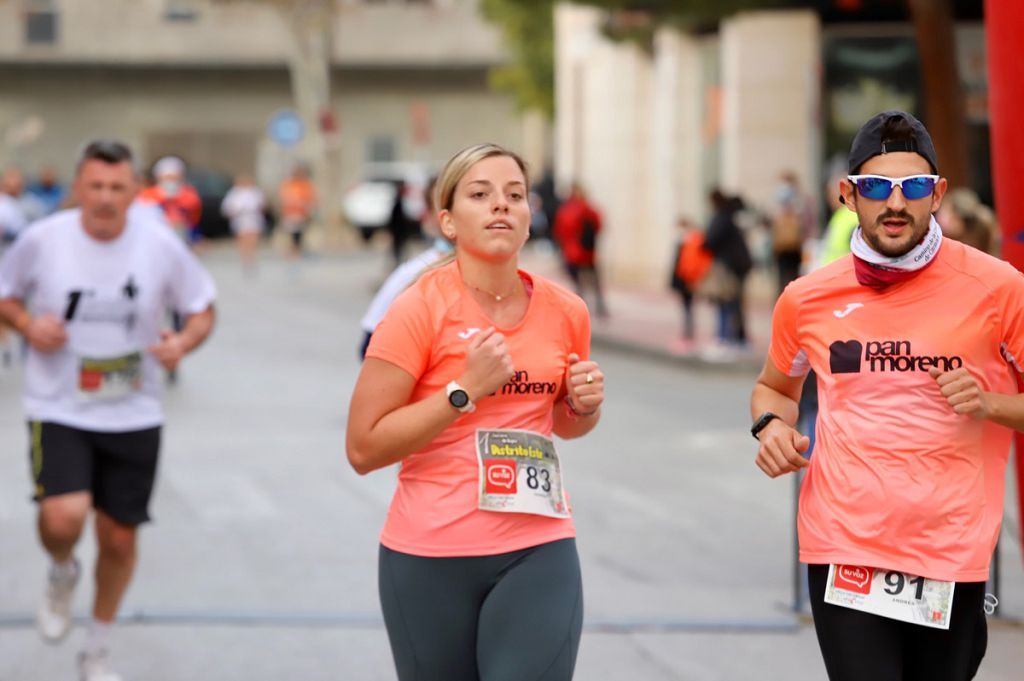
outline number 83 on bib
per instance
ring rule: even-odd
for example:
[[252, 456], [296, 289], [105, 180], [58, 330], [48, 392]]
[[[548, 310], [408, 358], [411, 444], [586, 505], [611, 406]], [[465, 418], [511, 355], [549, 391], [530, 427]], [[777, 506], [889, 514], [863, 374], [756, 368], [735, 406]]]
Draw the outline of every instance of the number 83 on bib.
[[569, 518], [570, 513], [563, 486], [560, 462], [551, 439], [535, 432], [523, 430], [493, 430], [477, 429], [476, 434], [476, 446], [479, 468], [479, 489], [478, 508], [485, 511], [527, 513], [557, 518]]

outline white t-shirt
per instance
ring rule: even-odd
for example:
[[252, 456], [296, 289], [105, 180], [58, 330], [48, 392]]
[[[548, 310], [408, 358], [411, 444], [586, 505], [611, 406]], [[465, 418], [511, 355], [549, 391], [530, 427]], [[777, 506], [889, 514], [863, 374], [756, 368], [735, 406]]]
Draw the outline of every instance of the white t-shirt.
[[441, 247], [434, 245], [398, 266], [388, 277], [378, 291], [361, 321], [361, 328], [368, 333], [372, 333], [383, 318], [393, 301], [420, 276], [425, 269], [437, 262], [450, 251], [450, 247]]
[[236, 233], [256, 231], [262, 231], [265, 224], [264, 209], [265, 199], [262, 191], [257, 186], [233, 186], [222, 201], [221, 210], [223, 215], [229, 219], [232, 231]]
[[7, 194], [0, 193], [0, 237], [4, 237], [8, 240], [13, 240], [21, 233], [28, 224], [28, 220], [23, 207], [17, 199]]
[[162, 368], [147, 349], [159, 341], [160, 331], [166, 328], [168, 307], [185, 315], [203, 312], [213, 303], [216, 293], [214, 282], [195, 257], [164, 222], [153, 218], [150, 212], [131, 207], [125, 231], [116, 239], [105, 243], [89, 237], [81, 225], [79, 209], [61, 211], [28, 227], [0, 261], [0, 298], [15, 298], [27, 303], [33, 316], [49, 314], [64, 320], [68, 340], [64, 347], [52, 354], [29, 349], [25, 371], [24, 408], [29, 420], [50, 421], [88, 430], [118, 432], [150, 428], [163, 423], [161, 404]]

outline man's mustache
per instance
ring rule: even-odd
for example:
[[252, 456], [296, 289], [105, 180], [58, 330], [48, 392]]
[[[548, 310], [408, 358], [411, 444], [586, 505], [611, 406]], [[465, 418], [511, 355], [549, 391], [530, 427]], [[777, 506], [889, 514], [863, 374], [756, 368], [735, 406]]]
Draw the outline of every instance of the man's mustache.
[[897, 211], [885, 210], [876, 220], [876, 225], [881, 225], [886, 220], [893, 219], [904, 220], [912, 227], [915, 223], [913, 216], [904, 211]]

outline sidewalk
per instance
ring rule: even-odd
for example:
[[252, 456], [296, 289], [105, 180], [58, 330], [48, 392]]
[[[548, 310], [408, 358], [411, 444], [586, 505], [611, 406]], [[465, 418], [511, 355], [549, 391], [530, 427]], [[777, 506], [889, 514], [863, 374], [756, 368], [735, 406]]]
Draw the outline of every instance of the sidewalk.
[[[715, 340], [718, 308], [708, 300], [695, 300], [695, 316], [696, 338], [693, 343], [684, 343], [681, 338], [682, 326], [682, 303], [678, 294], [666, 285], [663, 290], [654, 291], [603, 281], [610, 315], [603, 319], [592, 314], [592, 341], [595, 347], [613, 349], [680, 364], [693, 368], [736, 369], [747, 373], [759, 371], [765, 359], [770, 337], [771, 316], [775, 298], [771, 274], [757, 269], [751, 275], [747, 283], [746, 317], [750, 346], [745, 351], [721, 347]], [[556, 253], [544, 252], [538, 249], [526, 249], [521, 255], [521, 265], [525, 270], [539, 274], [572, 289], [572, 284], [562, 268]]]

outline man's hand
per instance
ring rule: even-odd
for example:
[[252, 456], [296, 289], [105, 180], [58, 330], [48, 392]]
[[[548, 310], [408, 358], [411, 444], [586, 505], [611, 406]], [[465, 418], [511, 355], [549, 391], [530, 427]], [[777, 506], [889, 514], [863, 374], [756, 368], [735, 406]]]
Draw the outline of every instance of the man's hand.
[[941, 392], [955, 413], [963, 415], [969, 415], [978, 419], [989, 419], [992, 414], [991, 404], [986, 392], [982, 390], [975, 377], [964, 367], [948, 372], [944, 372], [932, 366], [929, 370], [929, 375], [936, 380]]
[[801, 455], [808, 450], [810, 443], [809, 436], [803, 435], [780, 419], [774, 419], [760, 432], [758, 437], [760, 445], [755, 462], [762, 471], [771, 478], [796, 471], [809, 465], [809, 461]]
[[573, 408], [578, 415], [591, 415], [599, 409], [604, 399], [604, 376], [596, 362], [592, 361], [581, 361], [579, 355], [571, 352], [568, 356], [568, 364], [565, 377], [567, 396]]
[[24, 328], [23, 335], [31, 347], [40, 352], [50, 353], [61, 349], [67, 341], [67, 335], [63, 323], [58, 317], [51, 315], [44, 315], [32, 319]]
[[164, 329], [161, 333], [161, 341], [149, 347], [148, 350], [161, 364], [168, 371], [174, 371], [182, 358], [186, 353], [186, 347], [184, 342], [180, 335]]

